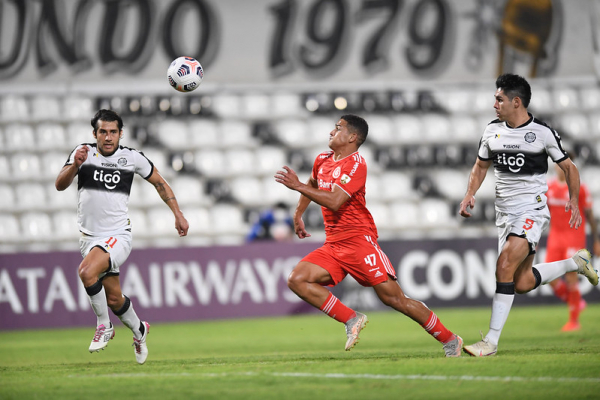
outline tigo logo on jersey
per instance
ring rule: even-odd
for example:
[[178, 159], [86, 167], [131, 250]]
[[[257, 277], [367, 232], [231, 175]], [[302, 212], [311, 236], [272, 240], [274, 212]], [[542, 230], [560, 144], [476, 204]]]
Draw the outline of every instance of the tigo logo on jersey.
[[112, 173], [105, 173], [101, 170], [95, 170], [94, 172], [93, 179], [96, 181], [103, 182], [106, 188], [110, 190], [115, 189], [117, 185], [121, 180], [120, 171], [116, 170]]

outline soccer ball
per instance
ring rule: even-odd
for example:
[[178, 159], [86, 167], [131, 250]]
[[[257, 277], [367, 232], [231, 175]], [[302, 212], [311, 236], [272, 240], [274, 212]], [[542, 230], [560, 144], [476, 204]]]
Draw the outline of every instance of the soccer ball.
[[172, 62], [168, 68], [167, 75], [170, 85], [175, 89], [181, 92], [190, 92], [196, 89], [202, 81], [203, 77], [203, 70], [201, 64], [195, 59], [191, 57], [179, 57]]

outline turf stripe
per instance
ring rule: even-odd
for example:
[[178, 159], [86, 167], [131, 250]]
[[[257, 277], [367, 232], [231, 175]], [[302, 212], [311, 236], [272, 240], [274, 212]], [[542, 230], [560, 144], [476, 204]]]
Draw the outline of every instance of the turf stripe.
[[306, 378], [343, 379], [395, 380], [420, 380], [443, 381], [487, 381], [510, 382], [539, 382], [594, 383], [600, 383], [600, 378], [555, 377], [492, 376], [452, 375], [393, 375], [371, 374], [353, 374], [333, 373], [323, 374], [291, 372], [273, 373], [240, 372], [240, 373], [142, 373], [116, 374], [84, 375], [69, 375], [68, 378], [120, 378], [189, 377], [223, 377], [263, 375], [264, 376]]

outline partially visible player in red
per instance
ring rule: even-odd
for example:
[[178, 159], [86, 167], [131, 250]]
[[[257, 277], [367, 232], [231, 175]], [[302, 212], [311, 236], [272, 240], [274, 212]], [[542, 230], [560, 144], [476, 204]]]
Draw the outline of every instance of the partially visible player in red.
[[321, 206], [325, 224], [326, 240], [323, 246], [309, 254], [297, 264], [288, 279], [288, 287], [305, 301], [345, 325], [347, 338], [345, 350], [350, 350], [358, 341], [360, 332], [368, 321], [367, 316], [346, 306], [324, 286], [336, 286], [349, 274], [362, 286], [372, 287], [382, 302], [414, 320], [442, 344], [447, 357], [460, 357], [463, 340], [447, 329], [432, 311], [421, 302], [406, 297], [397, 281], [394, 268], [377, 243], [378, 232], [372, 217], [365, 204], [365, 188], [367, 169], [365, 160], [357, 151], [368, 135], [368, 125], [363, 118], [353, 115], [343, 115], [329, 135], [330, 151], [322, 153], [315, 160], [311, 176], [306, 184], [300, 182], [296, 173], [286, 166], [274, 176], [276, 181], [301, 194], [293, 218], [295, 233], [301, 239], [310, 236], [301, 217], [312, 200]]
[[[548, 191], [546, 195], [551, 216], [551, 220], [547, 244], [546, 263], [566, 259], [572, 256], [581, 248], [586, 248], [586, 229], [570, 229], [569, 224], [570, 213], [565, 212], [565, 205], [569, 198], [569, 191], [563, 171], [556, 165], [556, 178], [548, 180]], [[586, 302], [582, 298], [579, 289], [579, 279], [576, 272], [568, 272], [564, 275], [564, 279], [558, 278], [550, 283], [556, 296], [569, 305], [569, 321], [562, 327], [562, 331], [572, 331], [580, 329], [579, 314], [586, 307]], [[593, 251], [596, 256], [600, 256], [600, 240], [598, 236], [597, 225], [593, 212], [591, 195], [586, 185], [581, 182], [579, 197], [579, 209], [583, 210], [582, 217], [582, 226], [585, 227], [586, 220], [589, 223], [593, 240]], [[570, 152], [569, 157], [573, 160], [573, 156]]]

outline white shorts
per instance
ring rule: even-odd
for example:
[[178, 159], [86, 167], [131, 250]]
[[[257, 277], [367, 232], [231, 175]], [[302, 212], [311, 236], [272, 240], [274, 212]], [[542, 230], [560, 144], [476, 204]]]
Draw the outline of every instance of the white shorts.
[[110, 255], [109, 265], [109, 269], [100, 274], [99, 279], [107, 275], [119, 275], [119, 268], [127, 259], [132, 249], [132, 237], [131, 233], [123, 233], [107, 237], [92, 236], [82, 235], [79, 241], [81, 255], [84, 259], [94, 247], [99, 247]]
[[530, 248], [530, 254], [535, 254], [536, 249], [541, 237], [542, 233], [548, 228], [550, 220], [550, 215], [548, 207], [544, 206], [541, 210], [531, 210], [523, 212], [519, 214], [508, 214], [496, 211], [496, 225], [498, 229], [499, 242], [498, 253], [500, 254], [508, 236], [516, 236], [524, 238], [529, 242]]

